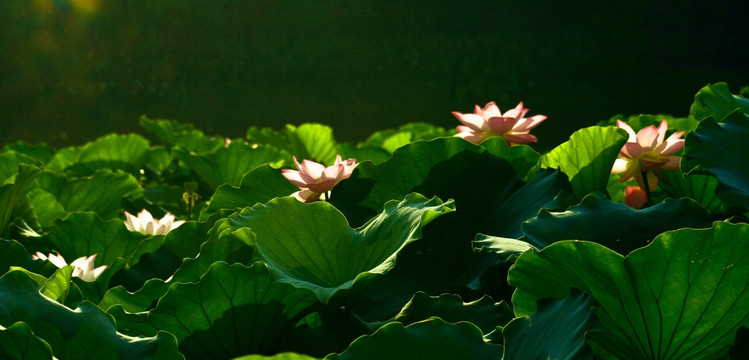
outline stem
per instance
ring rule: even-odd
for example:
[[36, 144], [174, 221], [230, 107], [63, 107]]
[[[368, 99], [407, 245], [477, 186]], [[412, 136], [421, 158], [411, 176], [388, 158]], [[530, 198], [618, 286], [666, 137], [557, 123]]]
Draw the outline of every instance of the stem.
[[652, 204], [649, 187], [647, 176], [647, 172], [641, 172], [642, 176], [645, 194], [646, 194], [646, 201], [644, 205], [643, 203], [643, 207], [648, 206]]

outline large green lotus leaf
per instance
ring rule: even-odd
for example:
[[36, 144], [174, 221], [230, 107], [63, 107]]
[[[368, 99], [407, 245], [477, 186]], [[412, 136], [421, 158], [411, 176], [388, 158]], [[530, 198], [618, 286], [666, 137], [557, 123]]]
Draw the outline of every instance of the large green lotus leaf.
[[413, 297], [393, 319], [406, 325], [412, 324], [436, 316], [448, 322], [455, 323], [461, 321], [467, 321], [477, 326], [485, 334], [490, 332], [498, 326], [503, 326], [513, 318], [513, 314], [506, 302], [496, 302], [488, 296], [484, 296], [478, 300], [465, 303], [458, 294], [442, 294], [438, 296], [432, 296], [420, 291], [415, 293]]
[[298, 161], [302, 161], [302, 159], [308, 159], [328, 165], [332, 165], [338, 154], [336, 141], [333, 135], [333, 130], [328, 126], [320, 124], [308, 123], [296, 127], [291, 125], [287, 125], [287, 130], [292, 149], [292, 155], [296, 156]]
[[45, 360], [52, 360], [52, 350], [49, 345], [43, 340], [36, 336], [28, 325], [22, 322], [18, 322], [7, 328], [0, 325], [0, 358], [5, 359]]
[[[207, 270], [210, 264], [201, 268], [200, 272], [193, 277], [183, 280], [181, 276], [174, 273], [182, 267], [184, 261], [190, 262], [200, 253], [202, 244], [209, 240], [208, 232], [213, 226], [217, 220], [227, 216], [219, 212], [202, 221], [188, 221], [177, 228], [170, 231], [163, 237], [163, 241], [150, 241], [147, 246], [140, 246], [133, 258], [139, 258], [135, 266], [122, 270], [112, 279], [113, 283], [125, 285], [128, 289], [133, 290], [140, 288], [148, 280], [154, 278], [165, 279], [171, 277], [176, 281], [184, 281], [195, 282]], [[202, 258], [208, 257], [211, 248], [207, 248]], [[228, 261], [230, 257], [218, 257], [214, 261], [223, 260]], [[158, 240], [159, 236], [153, 239]]]
[[703, 120], [696, 131], [686, 135], [684, 154], [682, 160], [682, 171], [689, 175], [696, 172], [709, 172], [716, 176], [719, 182], [716, 191], [726, 205], [749, 209], [749, 162], [746, 157], [749, 152], [749, 144], [746, 140], [749, 136], [749, 115], [736, 111], [728, 115], [720, 124], [711, 118]]
[[495, 137], [485, 140], [479, 145], [487, 150], [493, 155], [507, 160], [512, 166], [520, 178], [524, 178], [529, 171], [539, 162], [540, 155], [529, 146], [528, 145], [508, 146], [502, 137]]
[[87, 302], [82, 303], [79, 308], [72, 310], [39, 293], [37, 283], [21, 271], [10, 271], [0, 278], [0, 326], [7, 327], [19, 322], [24, 322], [33, 330], [34, 334], [49, 344], [55, 357], [63, 359], [183, 359], [182, 355], [178, 353], [175, 338], [170, 334], [161, 332], [154, 337], [141, 338], [129, 337], [116, 332], [115, 324], [110, 317], [96, 306]]
[[593, 299], [579, 291], [574, 291], [571, 295], [563, 299], [547, 298], [539, 301], [537, 311], [527, 316], [514, 319], [505, 326], [502, 331], [504, 338], [504, 359], [547, 359], [574, 360], [593, 359], [593, 355], [585, 341], [584, 332], [597, 327], [597, 322], [592, 315], [591, 307], [594, 303]]
[[528, 242], [511, 238], [498, 237], [494, 236], [490, 236], [483, 234], [478, 234], [473, 243], [477, 252], [485, 251], [489, 251], [498, 255], [504, 261], [508, 261], [517, 258], [524, 252], [533, 248]]
[[12, 152], [8, 152], [0, 154], [0, 186], [5, 185], [9, 183], [14, 183], [15, 178], [19, 171], [19, 164], [17, 160], [16, 154]]
[[56, 151], [51, 148], [45, 143], [32, 144], [28, 144], [23, 141], [19, 141], [14, 143], [5, 145], [3, 148], [3, 152], [11, 151], [28, 156], [44, 163], [48, 163], [53, 156], [54, 156]]
[[713, 85], [706, 85], [695, 95], [695, 99], [690, 109], [690, 115], [699, 120], [701, 120], [712, 117], [718, 120], [724, 119], [730, 113], [738, 109], [744, 113], [749, 113], [749, 99], [741, 96], [732, 94], [726, 83], [717, 83]]
[[160, 174], [166, 170], [172, 163], [172, 157], [171, 152], [162, 146], [156, 146], [149, 148], [148, 156], [146, 161], [143, 165], [144, 171], [147, 169], [153, 170]]
[[593, 126], [579, 130], [572, 134], [569, 141], [562, 144], [540, 157], [537, 167], [528, 172], [530, 177], [535, 173], [535, 169], [546, 168], [558, 168], [567, 175], [572, 185], [573, 192], [578, 199], [582, 199], [586, 195], [594, 192], [605, 193], [608, 181], [614, 162], [622, 147], [628, 138], [625, 131], [612, 127]]
[[14, 209], [19, 203], [26, 200], [24, 199], [29, 188], [33, 181], [40, 173], [39, 169], [33, 167], [23, 166], [15, 178], [14, 183], [0, 186], [0, 236], [2, 236], [13, 219], [12, 220]]
[[[196, 253], [191, 256], [196, 258], [185, 258], [180, 266], [167, 282], [161, 279], [151, 279], [146, 281], [141, 289], [133, 292], [128, 291], [124, 286], [117, 286], [108, 290], [100, 302], [101, 307], [110, 311], [111, 307], [119, 304], [128, 312], [141, 312], [151, 309], [157, 300], [166, 293], [169, 285], [180, 282], [191, 283], [199, 281], [200, 277], [207, 272], [215, 262], [220, 261], [231, 263], [249, 263], [252, 255], [252, 248], [245, 243], [254, 236], [248, 228], [221, 227], [227, 220], [223, 219], [216, 222], [212, 231], [216, 233], [201, 244], [198, 252], [194, 252], [194, 247], [197, 242], [204, 239], [202, 233], [214, 219], [208, 221], [199, 223], [188, 222], [167, 234], [164, 241], [165, 247], [174, 254]], [[187, 241], [186, 249], [178, 249], [181, 241]], [[181, 230], [184, 226], [188, 229]]]
[[76, 161], [79, 153], [81, 151], [81, 147], [76, 147], [72, 146], [68, 147], [58, 150], [45, 166], [44, 169], [50, 171], [62, 171], [69, 166], [73, 165]]
[[396, 149], [411, 142], [432, 140], [437, 138], [450, 136], [455, 133], [452, 129], [448, 130], [431, 124], [415, 122], [417, 123], [409, 123], [401, 126], [397, 129], [391, 129], [383, 130], [373, 133], [362, 145], [362, 147], [370, 147], [383, 149], [391, 153]]
[[[433, 295], [449, 292], [462, 294], [470, 289], [478, 290], [481, 276], [488, 268], [505, 263], [509, 258], [494, 251], [475, 251], [474, 240], [479, 232], [496, 236], [517, 238], [522, 235], [521, 224], [529, 218], [536, 216], [541, 208], [558, 208], [558, 195], [561, 189], [569, 186], [565, 175], [559, 171], [544, 169], [526, 185], [513, 177], [505, 178], [501, 176], [477, 179], [469, 186], [454, 190], [450, 189], [448, 194], [455, 197], [457, 211], [443, 217], [424, 229], [423, 240], [408, 245], [399, 255], [398, 264], [391, 272], [376, 280], [365, 289], [353, 295], [352, 306], [359, 315], [369, 321], [383, 321], [395, 315], [417, 290]], [[504, 166], [498, 168], [513, 173], [505, 161]], [[433, 183], [439, 185], [440, 176], [436, 176]], [[454, 158], [459, 164], [464, 154]], [[472, 157], [481, 155], [468, 154]]]
[[267, 267], [261, 262], [255, 262], [250, 268], [240, 264], [229, 265], [223, 262], [215, 262], [198, 283], [177, 283], [170, 286], [169, 290], [159, 301], [157, 307], [148, 313], [148, 319], [156, 328], [168, 331], [176, 336], [181, 351], [190, 359], [228, 359], [250, 353], [266, 353], [273, 348], [278, 338], [309, 312], [318, 301], [311, 291], [296, 288], [290, 285], [273, 281]]
[[48, 229], [54, 222], [56, 220], [64, 217], [66, 213], [65, 208], [58, 202], [56, 197], [50, 193], [40, 188], [33, 188], [27, 194], [29, 199], [29, 203], [41, 228]]
[[229, 147], [223, 147], [212, 153], [199, 155], [177, 148], [173, 150], [174, 156], [183, 161], [205, 182], [214, 189], [223, 184], [229, 184], [236, 187], [240, 185], [242, 177], [248, 172], [264, 164], [269, 164], [275, 167], [279, 167], [287, 161], [287, 155], [279, 150], [270, 147], [262, 146], [254, 148], [238, 141], [230, 142]]
[[291, 153], [292, 149], [288, 134], [288, 130], [286, 129], [278, 131], [268, 127], [263, 128], [259, 128], [255, 126], [251, 126], [246, 133], [246, 137], [249, 143], [254, 145], [254, 144], [271, 146], [277, 149]]
[[539, 252], [529, 251], [520, 256], [508, 276], [509, 283], [518, 288], [512, 298], [516, 314], [523, 316], [533, 312], [538, 299], [548, 297], [565, 297], [570, 288], [578, 288], [595, 298], [601, 307], [596, 313], [601, 323], [601, 331], [588, 333], [588, 341], [595, 353], [606, 359], [685, 359], [689, 358], [710, 359], [722, 359], [727, 357], [737, 329], [749, 323], [749, 225], [716, 222], [711, 229], [683, 229], [660, 234], [651, 244], [624, 257], [598, 244], [580, 241], [564, 241], [553, 244]]
[[268, 165], [262, 165], [244, 175], [238, 188], [227, 184], [221, 185], [214, 194], [206, 211], [212, 213], [222, 209], [239, 209], [259, 203], [264, 203], [276, 197], [286, 196], [299, 189], [289, 182], [281, 173], [278, 169], [275, 169]]
[[318, 358], [311, 357], [307, 355], [288, 352], [268, 356], [260, 355], [248, 355], [232, 359], [235, 360], [321, 360]]
[[[517, 179], [512, 163], [522, 164], [525, 152], [523, 148], [513, 149], [503, 149], [500, 145], [490, 146], [490, 151], [472, 144], [460, 138], [452, 137], [425, 142], [412, 143], [398, 149], [388, 161], [376, 165], [366, 162], [359, 165], [350, 179], [341, 182], [332, 192], [331, 202], [344, 212], [351, 223], [359, 224], [370, 217], [388, 200], [399, 199], [411, 192], [418, 192], [427, 196], [438, 196], [442, 198], [453, 198], [464, 213], [470, 210], [474, 214], [464, 217], [474, 223], [483, 222], [485, 226], [497, 228], [496, 220], [506, 220], [505, 216], [495, 217], [493, 212], [486, 210], [504, 203], [518, 188], [523, 187], [523, 182]], [[557, 195], [560, 188], [548, 187], [543, 192], [553, 191], [553, 196]], [[469, 236], [468, 241], [472, 240], [476, 232], [492, 232], [478, 228]], [[507, 156], [511, 162], [495, 155], [494, 150], [500, 156]], [[527, 216], [535, 216], [535, 211]], [[518, 168], [527, 168], [524, 164]], [[534, 207], [527, 206], [526, 210]]]
[[134, 173], [143, 166], [149, 154], [149, 144], [147, 140], [141, 136], [136, 134], [129, 134], [125, 135], [115, 134], [111, 134], [100, 138], [83, 146], [79, 152], [75, 163], [65, 169], [77, 175], [90, 175], [94, 173], [99, 169], [122, 170], [129, 173]]
[[622, 203], [611, 201], [599, 194], [592, 194], [584, 197], [581, 203], [560, 212], [541, 210], [537, 217], [530, 219], [523, 224], [524, 239], [539, 249], [560, 240], [585, 240], [598, 243], [622, 254], [626, 254], [635, 249], [646, 245], [657, 235], [665, 231], [684, 227], [701, 228], [711, 227], [712, 222], [710, 214], [693, 200], [685, 198], [674, 200], [669, 199], [642, 210], [633, 209]]
[[[116, 286], [109, 289], [102, 297], [99, 303], [99, 307], [112, 314], [112, 307], [118, 307], [130, 313], [144, 312], [155, 307], [156, 301], [168, 291], [170, 284], [164, 280], [160, 279], [151, 279], [146, 281], [142, 288], [134, 292], [128, 292], [126, 288], [122, 286]], [[119, 328], [120, 320], [118, 317], [117, 322]]]
[[55, 196], [66, 212], [84, 212], [89, 211], [97, 213], [100, 217], [106, 220], [120, 217], [123, 212], [121, 201], [126, 196], [138, 197], [142, 195], [143, 190], [137, 180], [131, 175], [118, 170], [115, 172], [106, 169], [97, 171], [93, 176], [76, 178], [68, 178], [56, 173], [45, 171], [36, 181], [39, 188]]
[[218, 137], [213, 137], [205, 136], [202, 131], [195, 129], [193, 125], [189, 124], [182, 124], [176, 121], [163, 119], [151, 120], [144, 116], [142, 116], [139, 121], [140, 125], [146, 130], [156, 136], [163, 145], [170, 149], [176, 146], [191, 152], [199, 154], [203, 154], [210, 153], [218, 149], [225, 144], [224, 138]]
[[[400, 199], [426, 180], [433, 166], [463, 152], [483, 153], [487, 151], [460, 138], [444, 138], [431, 141], [411, 143], [396, 150], [390, 159], [385, 162], [376, 165], [370, 162], [360, 163], [351, 178], [340, 183], [333, 191], [331, 201], [338, 207], [351, 207], [352, 203], [376, 212], [389, 200]], [[448, 184], [459, 189], [461, 184]]]
[[714, 214], [722, 213], [726, 210], [722, 200], [716, 195], [716, 190], [719, 183], [717, 178], [711, 175], [693, 174], [686, 176], [680, 171], [676, 170], [672, 171], [662, 171], [665, 179], [659, 182], [659, 187], [670, 197], [676, 199], [686, 197], [694, 200], [707, 210]]
[[329, 298], [339, 290], [351, 288], [356, 283], [387, 272], [394, 266], [397, 253], [407, 244], [421, 237], [421, 228], [438, 216], [454, 211], [453, 201], [442, 202], [439, 198], [428, 199], [418, 194], [410, 194], [401, 201], [393, 201], [386, 204], [382, 213], [358, 229], [350, 228], [344, 215], [329, 203], [323, 202], [304, 204], [291, 197], [277, 198], [265, 204], [245, 209], [240, 213], [231, 216], [226, 220], [234, 227], [249, 227], [256, 236], [254, 240], [255, 255], [266, 262], [268, 266], [281, 280], [299, 287], [312, 289], [323, 302], [327, 302]]
[[[200, 248], [199, 255], [194, 258], [187, 258], [183, 260], [182, 264], [168, 281], [154, 278], [146, 281], [138, 291], [128, 291], [124, 286], [115, 286], [107, 291], [98, 305], [112, 314], [111, 307], [119, 305], [130, 313], [147, 311], [153, 307], [158, 299], [164, 295], [172, 283], [191, 283], [199, 281], [201, 276], [206, 273], [215, 262], [220, 261], [231, 263], [249, 263], [251, 260], [252, 248], [242, 241], [249, 241], [253, 235], [248, 228], [239, 228], [225, 231], [222, 235], [209, 238]], [[173, 238], [175, 247], [180, 239], [180, 234], [187, 235], [183, 232], [179, 231], [182, 227], [191, 225], [189, 222], [167, 234], [165, 242], [169, 242]], [[204, 228], [206, 223], [196, 224], [197, 229]], [[217, 229], [226, 220], [220, 220], [216, 224]], [[197, 239], [198, 231], [194, 232]]]
[[151, 243], [160, 243], [159, 238], [150, 238], [140, 233], [128, 231], [123, 222], [115, 219], [107, 221], [101, 220], [95, 213], [88, 212], [84, 213], [73, 213], [64, 219], [55, 222], [50, 232], [46, 237], [53, 249], [57, 250], [67, 261], [71, 262], [79, 257], [97, 254], [95, 262], [97, 266], [106, 265], [111, 266], [119, 258], [123, 258], [128, 266], [134, 265], [139, 259], [135, 256], [144, 253], [140, 248], [152, 248]]
[[188, 221], [179, 227], [166, 234], [164, 240], [164, 247], [176, 255], [181, 258], [193, 258], [197, 256], [203, 243], [209, 239], [208, 234], [209, 230], [214, 226], [217, 220], [224, 217], [221, 213], [218, 213], [201, 221]]
[[38, 262], [33, 260], [24, 246], [15, 240], [8, 240], [0, 239], [0, 259], [0, 275], [3, 274], [9, 270], [11, 266], [23, 267], [32, 271], [36, 271], [39, 266]]
[[406, 326], [399, 322], [391, 322], [378, 329], [374, 334], [362, 336], [353, 342], [343, 353], [327, 355], [324, 360], [368, 359], [501, 359], [502, 346], [485, 342], [481, 330], [469, 322], [448, 323], [438, 318], [431, 319]]
[[386, 151], [391, 154], [398, 148], [403, 146], [411, 142], [412, 136], [411, 132], [404, 132], [391, 130], [389, 131], [384, 131], [373, 134], [365, 143], [365, 146], [373, 147], [376, 146]]

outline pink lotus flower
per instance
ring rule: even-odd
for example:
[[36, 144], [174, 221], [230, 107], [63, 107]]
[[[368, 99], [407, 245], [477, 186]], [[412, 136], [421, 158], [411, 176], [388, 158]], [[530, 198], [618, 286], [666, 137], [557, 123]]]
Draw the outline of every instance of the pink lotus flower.
[[528, 132], [547, 118], [545, 115], [536, 115], [529, 118], [523, 118], [529, 109], [524, 108], [522, 101], [514, 108], [502, 114], [495, 102], [489, 102], [483, 109], [476, 105], [473, 114], [464, 114], [457, 112], [452, 113], [463, 125], [457, 126], [456, 129], [459, 133], [455, 135], [475, 144], [479, 144], [488, 138], [498, 136], [502, 137], [508, 145], [512, 145], [523, 144], [537, 141], [537, 138]]
[[353, 158], [343, 161], [340, 155], [338, 155], [334, 164], [328, 167], [316, 162], [305, 160], [300, 164], [294, 156], [294, 161], [298, 170], [283, 169], [282, 173], [291, 183], [300, 188], [300, 190], [291, 195], [304, 203], [310, 203], [327, 197], [330, 190], [341, 181], [349, 177], [352, 173], [357, 164]]
[[[91, 282], [95, 281], [107, 267], [106, 265], [95, 268], [95, 260], [97, 253], [89, 257], [84, 256], [73, 261], [70, 265], [75, 266], [71, 276], [82, 278], [83, 281]], [[57, 268], [62, 268], [68, 265], [62, 256], [58, 254], [56, 255], [50, 253], [48, 256], [38, 251], [35, 255], [32, 255], [32, 259], [37, 260], [47, 260], [53, 263]]]
[[625, 198], [624, 203], [628, 206], [635, 209], [640, 209], [647, 201], [647, 194], [643, 189], [638, 186], [629, 186], [625, 188]]
[[618, 182], [623, 182], [633, 178], [640, 188], [650, 191], [655, 190], [658, 179], [664, 177], [659, 169], [674, 170], [679, 170], [680, 156], [672, 156], [684, 147], [684, 140], [679, 138], [685, 133], [683, 131], [675, 132], [666, 139], [665, 137], [668, 126], [666, 120], [662, 121], [658, 128], [652, 125], [642, 129], [637, 133], [625, 122], [617, 120], [618, 126], [628, 132], [629, 138], [622, 149], [612, 168], [612, 173], [624, 173]]
[[175, 221], [175, 216], [169, 213], [160, 219], [154, 219], [150, 213], [145, 209], [139, 212], [137, 217], [125, 211], [126, 220], [124, 222], [128, 230], [132, 231], [136, 231], [146, 235], [164, 235], [185, 223], [185, 220]]

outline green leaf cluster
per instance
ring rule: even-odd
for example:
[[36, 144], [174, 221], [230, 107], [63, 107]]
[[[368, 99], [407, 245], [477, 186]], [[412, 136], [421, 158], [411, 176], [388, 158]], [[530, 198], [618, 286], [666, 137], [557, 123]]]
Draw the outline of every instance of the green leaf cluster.
[[[687, 118], [664, 115], [618, 116], [572, 133], [568, 141], [543, 154], [528, 145], [509, 146], [502, 138], [491, 138], [477, 145], [454, 136], [455, 132], [424, 123], [413, 123], [377, 132], [359, 144], [338, 143], [331, 128], [322, 124], [289, 125], [282, 129], [252, 127], [242, 136], [215, 136], [173, 120], [140, 118], [144, 134], [110, 134], [82, 145], [55, 150], [43, 144], [7, 143], [0, 153], [0, 358], [19, 359], [384, 359], [745, 359], [749, 316], [749, 160], [749, 101], [719, 83], [699, 90]], [[623, 204], [625, 183], [610, 171], [628, 137], [615, 123], [619, 118], [637, 130], [666, 121], [670, 131], [686, 132], [680, 170], [666, 171], [641, 210]], [[281, 173], [304, 159], [331, 166], [338, 156], [357, 159], [357, 168], [321, 201], [302, 203], [290, 195], [299, 189]], [[133, 231], [130, 216], [146, 211], [165, 222], [172, 215], [180, 225], [158, 233]], [[83, 281], [74, 260], [95, 255], [94, 268], [107, 267], [94, 281]], [[39, 259], [50, 254], [62, 256], [66, 266]]]

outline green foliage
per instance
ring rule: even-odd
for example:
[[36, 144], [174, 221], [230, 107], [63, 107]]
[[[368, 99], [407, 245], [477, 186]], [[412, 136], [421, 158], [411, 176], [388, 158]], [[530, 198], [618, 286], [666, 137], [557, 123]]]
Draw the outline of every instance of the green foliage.
[[312, 292], [273, 281], [267, 267], [259, 261], [248, 268], [240, 264], [230, 265], [217, 261], [197, 283], [172, 285], [153, 311], [148, 312], [148, 319], [155, 328], [168, 331], [176, 336], [181, 352], [191, 359], [227, 359], [249, 353], [267, 353], [281, 336], [310, 310], [317, 300]]
[[25, 323], [37, 337], [48, 343], [55, 357], [62, 359], [71, 358], [148, 359], [184, 359], [176, 350], [176, 342], [173, 335], [162, 332], [155, 336], [135, 339], [117, 333], [113, 320], [92, 303], [82, 303], [79, 308], [72, 310], [39, 293], [37, 284], [21, 271], [11, 271], [0, 277], [0, 301], [4, 305], [0, 309], [0, 326], [9, 327], [20, 322]]
[[703, 120], [710, 117], [714, 118], [718, 121], [722, 121], [729, 114], [736, 110], [745, 113], [749, 113], [749, 99], [743, 96], [732, 94], [726, 83], [717, 83], [713, 85], [708, 85], [699, 90], [690, 109], [690, 115], [699, 120]]
[[738, 328], [749, 324], [749, 294], [746, 280], [749, 275], [749, 225], [717, 222], [709, 229], [683, 229], [665, 233], [657, 237], [649, 246], [635, 251], [625, 258], [598, 244], [578, 241], [564, 241], [556, 243], [539, 252], [529, 251], [519, 257], [509, 275], [509, 282], [518, 288], [513, 296], [513, 304], [518, 315], [530, 314], [536, 309], [535, 300], [546, 297], [564, 297], [571, 287], [578, 288], [596, 299], [601, 308], [595, 313], [601, 322], [601, 331], [589, 333], [588, 339], [595, 352], [606, 358], [631, 359], [688, 358], [718, 359], [726, 357]]
[[248, 172], [267, 163], [276, 168], [286, 163], [290, 162], [284, 153], [274, 148], [268, 147], [252, 147], [239, 142], [231, 142], [228, 147], [223, 147], [209, 154], [197, 154], [178, 148], [172, 151], [176, 158], [184, 162], [206, 183], [213, 189], [225, 183], [236, 187], [240, 185], [242, 177]]
[[513, 315], [507, 303], [503, 302], [494, 302], [490, 297], [485, 296], [480, 299], [467, 303], [463, 302], [460, 296], [452, 294], [444, 294], [432, 297], [423, 292], [416, 292], [413, 297], [393, 319], [407, 325], [426, 320], [434, 316], [438, 317], [448, 322], [455, 323], [462, 321], [470, 322], [480, 328], [483, 333], [489, 333], [496, 327], [507, 323], [512, 319]]
[[[558, 168], [569, 177], [575, 196], [579, 199], [592, 192], [605, 193], [610, 173], [617, 155], [627, 139], [626, 133], [622, 130], [609, 127], [590, 127], [574, 132], [569, 141], [560, 145], [540, 158], [536, 169], [549, 168], [554, 169]], [[529, 175], [536, 172], [532, 169]]]
[[481, 331], [473, 324], [466, 322], [459, 322], [455, 324], [447, 323], [437, 317], [428, 320], [405, 326], [399, 322], [392, 322], [383, 326], [371, 335], [361, 337], [353, 342], [346, 350], [339, 354], [332, 354], [324, 359], [329, 360], [352, 359], [413, 358], [434, 359], [438, 358], [449, 359], [459, 359], [464, 358], [470, 354], [471, 359], [499, 359], [503, 350], [499, 345], [495, 345], [484, 342]]
[[749, 209], [749, 163], [746, 159], [749, 148], [745, 139], [749, 138], [749, 112], [745, 113], [734, 111], [726, 116], [720, 124], [711, 118], [703, 120], [695, 132], [688, 134], [685, 141], [685, 148], [682, 163], [682, 171], [689, 175], [693, 173], [706, 172], [717, 177], [719, 183], [716, 192], [723, 202], [728, 206], [734, 206]]
[[0, 325], [0, 356], [4, 359], [27, 359], [31, 360], [44, 359], [52, 359], [52, 351], [49, 345], [43, 340], [36, 336], [28, 325], [23, 322], [18, 322], [6, 328]]
[[[56, 151], [45, 145], [9, 144], [0, 155], [0, 358], [63, 359], [286, 359], [291, 360], [384, 358], [473, 359], [581, 359], [746, 358], [749, 260], [749, 188], [745, 140], [749, 136], [746, 98], [731, 94], [723, 83], [701, 89], [687, 119], [663, 115], [640, 115], [624, 118], [635, 130], [668, 121], [669, 131], [687, 131], [681, 170], [665, 171], [642, 210], [623, 205], [625, 184], [609, 172], [627, 137], [623, 131], [612, 126], [620, 116], [574, 133], [567, 142], [542, 155], [529, 145], [509, 146], [499, 137], [475, 145], [454, 135], [454, 130], [416, 122], [376, 133], [357, 145], [337, 142], [330, 127], [320, 124], [289, 125], [280, 130], [251, 127], [245, 139], [209, 136], [193, 126], [169, 120], [139, 120], [157, 146], [140, 136], [111, 134], [82, 145]], [[307, 204], [288, 196], [299, 189], [283, 176], [280, 167], [294, 167], [292, 156], [331, 165], [337, 156], [356, 159], [358, 165], [350, 177], [339, 182], [325, 200]], [[172, 213], [181, 225], [160, 236], [129, 231], [123, 220], [125, 210], [134, 214], [146, 209], [156, 218]], [[31, 258], [36, 252], [61, 254], [68, 262], [96, 254], [96, 266], [109, 266], [94, 282], [83, 281], [75, 267]]]
[[686, 227], [711, 227], [711, 219], [708, 213], [691, 199], [667, 200], [642, 210], [636, 210], [618, 202], [613, 202], [604, 198], [599, 194], [592, 194], [585, 197], [580, 203], [561, 212], [552, 212], [548, 210], [541, 210], [537, 217], [528, 219], [523, 225], [524, 239], [539, 249], [559, 240], [585, 240], [598, 243], [622, 254], [626, 254], [649, 243], [655, 236], [665, 231]]
[[579, 359], [593, 359], [592, 352], [586, 344], [584, 334], [589, 330], [596, 328], [597, 324], [592, 312], [593, 299], [578, 291], [574, 291], [570, 296], [563, 299], [543, 299], [539, 301], [538, 310], [528, 316], [517, 318], [508, 323], [502, 330], [505, 345], [503, 359], [564, 359], [568, 360]]
[[252, 207], [230, 217], [231, 227], [249, 227], [254, 234], [250, 245], [254, 246], [256, 256], [264, 261], [275, 275], [282, 281], [298, 287], [312, 290], [323, 302], [327, 302], [338, 291], [351, 288], [357, 283], [371, 281], [373, 276], [388, 272], [395, 264], [396, 255], [404, 246], [420, 237], [419, 228], [441, 215], [455, 210], [451, 200], [445, 203], [437, 198], [427, 199], [418, 194], [413, 194], [400, 201], [386, 202], [383, 212], [360, 228], [353, 229], [349, 227], [343, 214], [327, 203], [304, 204], [291, 197], [277, 198], [265, 204]]

